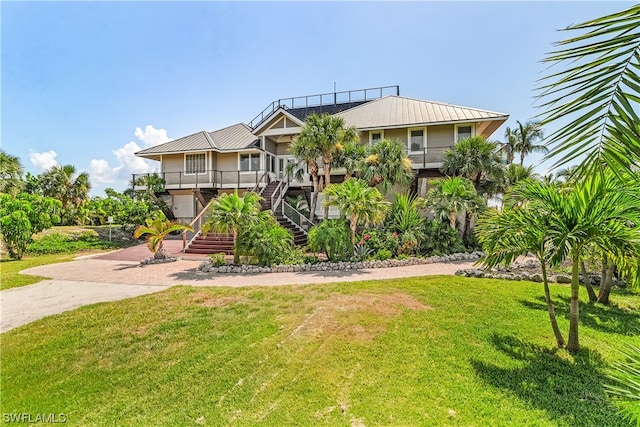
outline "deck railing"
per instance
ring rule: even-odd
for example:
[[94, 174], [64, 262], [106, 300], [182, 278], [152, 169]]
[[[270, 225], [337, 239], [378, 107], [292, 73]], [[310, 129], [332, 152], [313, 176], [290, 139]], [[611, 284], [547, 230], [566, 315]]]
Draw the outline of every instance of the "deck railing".
[[[269, 175], [265, 169], [261, 169], [254, 171], [229, 171], [211, 170], [200, 173], [192, 174], [188, 174], [182, 171], [178, 172], [164, 172], [154, 175], [160, 175], [165, 183], [165, 189], [182, 189], [205, 188], [255, 188], [268, 183]], [[145, 177], [155, 174], [133, 174], [133, 182], [144, 182], [139, 179]], [[134, 189], [138, 190], [147, 188], [146, 186], [134, 184]]]
[[355, 90], [336, 92], [305, 96], [277, 99], [279, 100], [273, 102], [264, 109], [253, 119], [249, 123], [249, 127], [255, 129], [263, 123], [276, 111], [280, 108], [286, 109], [307, 108], [356, 102], [362, 102], [377, 99], [389, 95], [399, 95], [399, 86], [388, 86]]
[[315, 223], [288, 203], [282, 199], [280, 210], [281, 209], [282, 214], [293, 222], [302, 230], [308, 233], [310, 229], [316, 225]]

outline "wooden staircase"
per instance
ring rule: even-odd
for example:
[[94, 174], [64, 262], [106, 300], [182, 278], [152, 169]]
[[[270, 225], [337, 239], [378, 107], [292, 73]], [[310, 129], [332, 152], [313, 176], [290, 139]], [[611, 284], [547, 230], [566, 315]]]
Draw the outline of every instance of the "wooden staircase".
[[185, 250], [185, 253], [200, 254], [212, 254], [221, 252], [229, 255], [233, 254], [233, 237], [231, 234], [221, 233], [209, 233], [205, 238], [201, 234], [197, 236]]

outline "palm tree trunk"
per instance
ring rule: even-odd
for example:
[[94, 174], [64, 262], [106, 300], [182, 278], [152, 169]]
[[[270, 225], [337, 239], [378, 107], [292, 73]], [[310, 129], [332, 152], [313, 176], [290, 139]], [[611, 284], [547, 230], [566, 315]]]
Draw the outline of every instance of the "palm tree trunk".
[[[328, 161], [324, 158], [323, 157], [324, 178], [324, 188], [326, 189], [330, 184], [330, 171], [331, 161], [327, 162]], [[325, 205], [324, 212], [324, 220], [328, 219], [329, 211], [329, 207]]]
[[318, 196], [318, 192], [319, 182], [317, 173], [313, 174], [312, 173], [313, 191], [311, 195], [310, 214], [310, 220], [313, 222], [315, 218], [315, 214]]
[[456, 222], [457, 214], [455, 211], [451, 211], [453, 212], [450, 212], [449, 217], [450, 225], [453, 230], [456, 230]]
[[584, 282], [588, 293], [590, 303], [591, 302], [595, 302], [597, 301], [597, 297], [592, 285], [591, 280], [587, 273], [585, 263], [583, 259], [580, 263], [581, 271]]
[[521, 151], [520, 160], [520, 166], [523, 167], [524, 160], [526, 153], [525, 151]]
[[609, 297], [612, 285], [613, 274], [615, 264], [610, 260], [602, 277], [597, 302], [607, 305], [609, 304]]
[[352, 251], [352, 254], [355, 247], [355, 237], [357, 225], [357, 217], [352, 216], [350, 219], [350, 232], [351, 230], [350, 238]]
[[579, 343], [578, 329], [579, 321], [579, 258], [577, 254], [572, 255], [572, 278], [571, 289], [570, 312], [569, 318], [570, 322], [569, 331], [567, 350], [571, 352], [578, 352], [580, 348]]
[[558, 325], [553, 304], [551, 299], [549, 286], [548, 285], [546, 266], [544, 259], [540, 259], [541, 265], [545, 297], [546, 302], [549, 316], [551, 324], [555, 337], [558, 347], [561, 348], [564, 346], [565, 342], [561, 332]]
[[463, 236], [463, 240], [464, 244], [468, 247], [470, 238], [471, 220], [471, 215], [469, 211], [465, 211], [465, 220]]

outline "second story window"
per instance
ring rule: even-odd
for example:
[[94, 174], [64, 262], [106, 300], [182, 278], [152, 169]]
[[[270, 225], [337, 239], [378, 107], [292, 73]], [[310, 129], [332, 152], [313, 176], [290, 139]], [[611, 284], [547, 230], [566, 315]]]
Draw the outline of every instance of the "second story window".
[[256, 171], [260, 169], [260, 153], [250, 153], [248, 154], [240, 154], [239, 159], [239, 171]]
[[423, 128], [419, 129], [409, 129], [409, 147], [410, 151], [415, 152], [422, 151], [426, 146], [425, 130]]
[[185, 154], [185, 173], [187, 174], [206, 173], [206, 153], [200, 153], [198, 154]]
[[457, 134], [456, 137], [456, 142], [458, 142], [463, 139], [470, 138], [472, 135], [472, 126], [468, 125], [464, 125], [466, 126], [457, 126], [456, 129]]

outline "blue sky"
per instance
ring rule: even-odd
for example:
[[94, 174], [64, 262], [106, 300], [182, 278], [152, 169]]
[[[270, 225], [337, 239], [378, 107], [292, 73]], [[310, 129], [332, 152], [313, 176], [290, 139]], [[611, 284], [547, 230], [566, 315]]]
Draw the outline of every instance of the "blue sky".
[[[399, 84], [402, 95], [509, 113], [508, 126], [533, 118], [539, 111], [534, 108], [535, 82], [545, 71], [540, 61], [556, 41], [566, 36], [557, 29], [621, 10], [634, 2], [256, 2], [0, 2], [1, 7], [1, 138], [3, 150], [20, 157], [26, 170], [37, 174], [53, 164], [74, 164], [78, 170], [89, 172], [93, 184], [92, 195], [102, 195], [107, 186], [123, 191], [132, 172], [152, 171], [159, 165], [133, 157], [133, 151], [202, 130], [213, 130], [240, 122], [248, 122], [274, 99], [333, 91], [334, 81], [338, 91]], [[493, 134], [493, 139], [502, 140], [505, 126]], [[538, 164], [541, 156], [530, 156], [528, 163]], [[542, 164], [536, 169], [543, 173], [549, 165]]]

